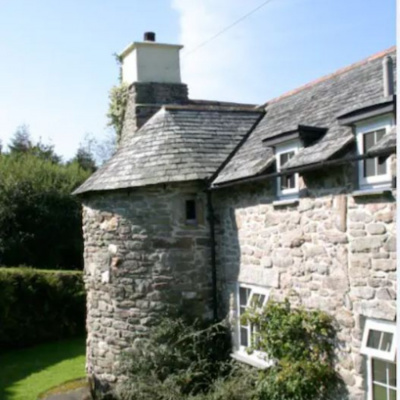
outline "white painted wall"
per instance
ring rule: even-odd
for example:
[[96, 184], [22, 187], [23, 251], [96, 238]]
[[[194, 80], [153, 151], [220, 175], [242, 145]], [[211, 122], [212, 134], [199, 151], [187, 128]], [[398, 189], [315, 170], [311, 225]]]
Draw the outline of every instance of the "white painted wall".
[[123, 59], [122, 66], [122, 72], [123, 82], [129, 84], [136, 82], [180, 83], [181, 83], [180, 65], [179, 52], [182, 46], [156, 43], [152, 42], [135, 42], [121, 53]]

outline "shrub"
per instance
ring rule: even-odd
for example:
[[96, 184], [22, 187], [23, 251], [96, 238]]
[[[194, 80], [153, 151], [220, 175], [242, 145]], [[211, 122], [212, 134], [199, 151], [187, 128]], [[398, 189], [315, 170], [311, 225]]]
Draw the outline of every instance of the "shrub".
[[318, 400], [327, 399], [338, 386], [338, 377], [333, 367], [334, 355], [334, 340], [335, 334], [331, 317], [320, 311], [308, 311], [302, 308], [292, 309], [287, 299], [284, 303], [270, 301], [262, 311], [251, 310], [244, 318], [256, 327], [258, 332], [254, 348], [264, 352], [274, 365], [261, 373], [257, 385], [257, 397], [261, 400]]
[[37, 268], [68, 269], [81, 269], [83, 264], [83, 244], [81, 224], [81, 209], [78, 199], [71, 196], [71, 192], [90, 175], [89, 171], [82, 170], [76, 162], [66, 166], [54, 163], [31, 154], [16, 154], [12, 155], [0, 155], [0, 265], [11, 266], [24, 264]]
[[182, 319], [167, 318], [149, 331], [149, 338], [136, 341], [131, 352], [126, 357], [122, 365], [121, 374], [126, 376], [125, 380], [119, 383], [113, 397], [122, 400], [319, 400], [331, 398], [341, 390], [338, 377], [333, 366], [335, 332], [331, 317], [320, 311], [308, 311], [302, 308], [292, 308], [287, 300], [283, 303], [269, 302], [262, 311], [253, 309], [243, 316], [245, 323], [250, 322], [258, 331], [253, 350], [262, 350], [273, 363], [271, 367], [264, 370], [258, 370], [229, 360], [230, 347], [228, 330], [221, 324], [203, 327], [198, 324], [188, 324]]
[[230, 344], [228, 330], [221, 324], [208, 326], [197, 322], [189, 323], [180, 318], [165, 318], [156, 326], [151, 329], [148, 339], [143, 339], [135, 343], [130, 353], [126, 355], [123, 361], [121, 371], [129, 378], [117, 386], [116, 397], [125, 400], [168, 400], [187, 399], [189, 396], [208, 391], [216, 379], [227, 375], [231, 367], [229, 358]]
[[0, 268], [0, 349], [23, 347], [54, 339], [59, 339], [83, 334], [85, 330], [85, 296], [82, 272], [54, 271], [44, 271], [19, 267], [21, 268]]

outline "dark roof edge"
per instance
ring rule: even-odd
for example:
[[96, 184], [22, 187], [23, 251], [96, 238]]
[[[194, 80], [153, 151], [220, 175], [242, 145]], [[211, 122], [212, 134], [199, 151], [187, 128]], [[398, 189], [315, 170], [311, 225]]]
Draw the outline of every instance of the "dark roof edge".
[[392, 113], [396, 111], [396, 104], [393, 102], [388, 102], [388, 103], [362, 108], [364, 109], [355, 110], [342, 116], [338, 117], [338, 121], [340, 125], [345, 126], [351, 126], [359, 122], [367, 119], [385, 115], [386, 114]]
[[202, 182], [208, 184], [207, 178], [202, 178], [204, 179], [198, 178], [200, 179], [185, 180], [169, 181], [167, 182], [151, 183], [143, 185], [133, 186], [129, 185], [129, 186], [120, 187], [111, 189], [103, 189], [89, 190], [77, 193], [75, 189], [71, 194], [72, 195], [81, 198], [95, 194], [102, 194], [112, 192], [122, 192], [138, 190], [155, 186], [160, 185], [181, 184], [198, 182], [198, 183]]
[[304, 125], [299, 124], [297, 129], [290, 130], [280, 133], [274, 136], [263, 139], [262, 138], [262, 142], [269, 147], [273, 147], [279, 144], [284, 143], [291, 140], [298, 139], [302, 140], [305, 143], [308, 139], [312, 141], [312, 139], [316, 140], [321, 138], [328, 130], [328, 128], [312, 126]]
[[369, 158], [373, 158], [379, 156], [388, 156], [388, 151], [384, 148], [380, 153], [376, 152], [373, 156], [369, 154], [358, 155], [346, 158], [337, 159], [333, 159], [322, 161], [312, 164], [310, 164], [300, 167], [289, 169], [283, 172], [277, 172], [269, 174], [262, 175], [258, 175], [254, 176], [230, 181], [212, 186], [207, 190], [216, 190], [234, 186], [247, 183], [251, 183], [260, 181], [265, 179], [278, 177], [286, 175], [289, 173], [299, 173], [311, 171], [324, 167], [329, 166], [339, 166], [350, 162], [354, 162], [362, 160]]
[[214, 173], [208, 180], [209, 183], [213, 182], [216, 178], [220, 172], [221, 172], [234, 156], [237, 152], [247, 140], [257, 126], [264, 117], [266, 113], [264, 110], [259, 110], [260, 114], [259, 116], [252, 126], [237, 145], [228, 156], [221, 164]]
[[328, 80], [334, 77], [342, 74], [360, 66], [377, 59], [381, 58], [390, 53], [396, 51], [396, 45], [380, 52], [374, 54], [362, 60], [349, 65], [345, 67], [339, 69], [334, 72], [321, 77], [303, 85], [293, 90], [289, 91], [258, 106], [258, 108], [266, 108], [269, 104], [277, 102], [284, 98], [289, 97], [317, 84]]

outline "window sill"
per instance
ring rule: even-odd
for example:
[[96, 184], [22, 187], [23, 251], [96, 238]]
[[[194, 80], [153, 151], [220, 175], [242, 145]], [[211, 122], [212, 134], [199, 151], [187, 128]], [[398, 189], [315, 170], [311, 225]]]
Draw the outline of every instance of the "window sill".
[[355, 191], [351, 194], [354, 198], [366, 197], [383, 196], [391, 196], [392, 194], [392, 188], [383, 188], [375, 189], [365, 188], [367, 189], [362, 189]]
[[272, 203], [274, 208], [299, 205], [298, 204], [300, 199], [296, 198], [291, 198], [293, 199], [285, 199], [277, 200]]
[[260, 359], [258, 359], [249, 355], [241, 353], [242, 352], [235, 352], [230, 354], [230, 357], [239, 362], [245, 363], [259, 369], [265, 369], [271, 366], [273, 362]]

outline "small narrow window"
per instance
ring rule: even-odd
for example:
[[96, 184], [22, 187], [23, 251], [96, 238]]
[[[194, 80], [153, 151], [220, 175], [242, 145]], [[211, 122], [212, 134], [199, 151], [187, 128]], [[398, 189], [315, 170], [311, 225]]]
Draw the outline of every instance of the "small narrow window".
[[197, 221], [196, 205], [196, 201], [193, 199], [189, 199], [191, 200], [186, 200], [186, 222], [191, 223], [196, 223]]

